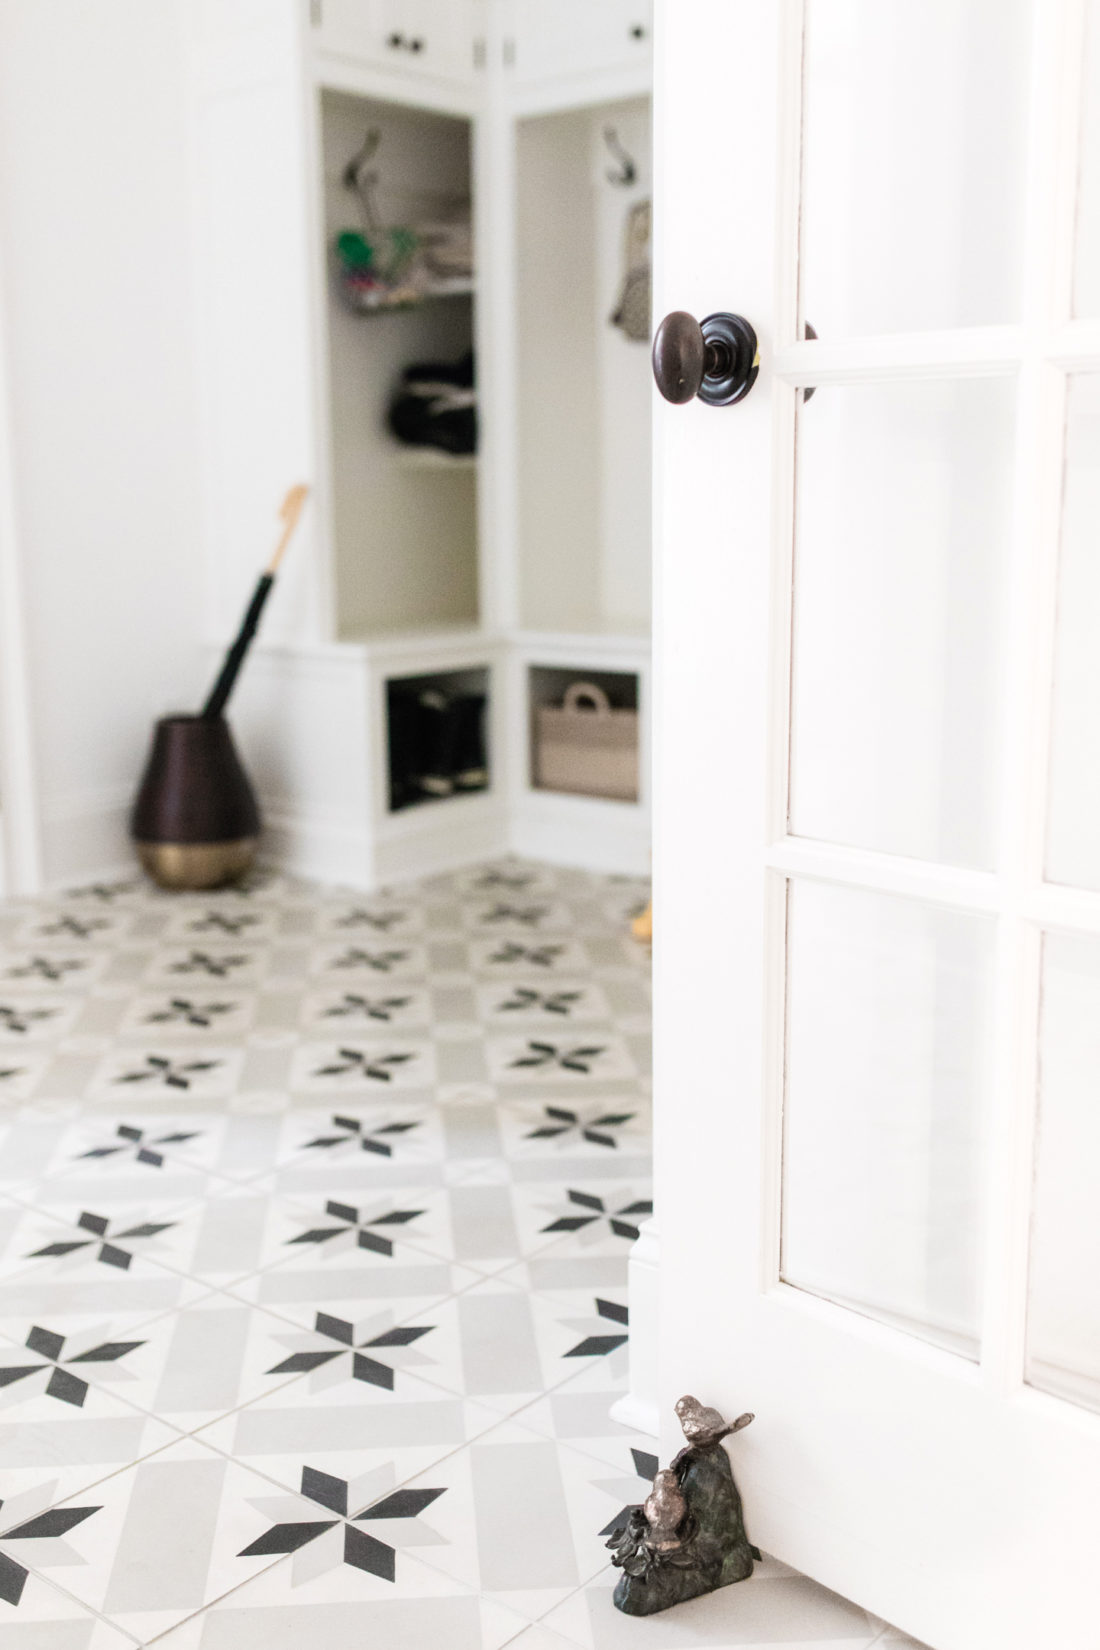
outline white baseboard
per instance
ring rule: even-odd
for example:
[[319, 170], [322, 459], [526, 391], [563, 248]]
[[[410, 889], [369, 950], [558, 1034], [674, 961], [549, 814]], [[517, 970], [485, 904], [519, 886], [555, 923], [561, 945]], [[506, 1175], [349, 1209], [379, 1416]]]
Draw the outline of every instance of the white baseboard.
[[618, 1399], [612, 1406], [609, 1414], [613, 1420], [622, 1425], [656, 1440], [660, 1434], [659, 1411], [657, 1403], [641, 1399], [631, 1392]]
[[380, 832], [373, 851], [376, 880], [383, 884], [454, 871], [503, 854], [509, 846], [504, 810], [500, 803], [488, 796], [455, 799], [399, 814]]
[[650, 822], [644, 811], [632, 806], [581, 797], [528, 793], [511, 814], [508, 848], [520, 856], [553, 864], [615, 874], [645, 876], [650, 872], [651, 856]]
[[260, 855], [280, 870], [323, 883], [336, 883], [365, 888], [371, 883], [369, 840], [365, 825], [300, 813], [265, 805], [261, 798], [262, 831]]
[[617, 1400], [611, 1411], [612, 1418], [652, 1437], [658, 1437], [660, 1430], [659, 1388], [658, 1383], [660, 1247], [659, 1227], [652, 1217], [640, 1226], [638, 1238], [632, 1246], [628, 1263], [629, 1345], [629, 1392]]
[[114, 787], [61, 798], [43, 807], [41, 817], [41, 883], [44, 891], [57, 891], [82, 883], [120, 880], [134, 875], [138, 867], [129, 836], [129, 818], [133, 793]]

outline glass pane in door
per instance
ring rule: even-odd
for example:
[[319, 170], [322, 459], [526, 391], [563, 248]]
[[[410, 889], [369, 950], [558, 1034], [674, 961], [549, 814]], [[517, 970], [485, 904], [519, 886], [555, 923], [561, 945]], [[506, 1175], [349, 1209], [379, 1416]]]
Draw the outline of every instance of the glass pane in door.
[[996, 739], [996, 703], [1005, 561], [1009, 538], [1015, 390], [1006, 378], [822, 386], [800, 412], [798, 431], [792, 702], [790, 830], [802, 836], [977, 869], [992, 869]]
[[1032, 1223], [1026, 1377], [1030, 1384], [1100, 1411], [1100, 1201], [1096, 1192], [1100, 1151], [1100, 937], [1051, 934], [1044, 942], [1039, 1084], [1039, 1120]]
[[1087, 0], [1082, 80], [1082, 97], [1074, 279], [1074, 312], [1080, 316], [1095, 317], [1100, 315], [1100, 0]]
[[1097, 552], [1097, 524], [1100, 519], [1100, 374], [1084, 374], [1071, 379], [1068, 388], [1062, 534], [1059, 578], [1046, 871], [1055, 882], [1100, 890], [1100, 556]]
[[1023, 184], [1032, 0], [805, 0], [802, 240], [802, 312], [821, 338], [1012, 322], [1020, 314]]
[[984, 1122], [989, 1054], [993, 926], [991, 919], [895, 897], [800, 880], [790, 887], [788, 921], [787, 1050], [781, 1269], [783, 1280], [975, 1359], [978, 1354]]

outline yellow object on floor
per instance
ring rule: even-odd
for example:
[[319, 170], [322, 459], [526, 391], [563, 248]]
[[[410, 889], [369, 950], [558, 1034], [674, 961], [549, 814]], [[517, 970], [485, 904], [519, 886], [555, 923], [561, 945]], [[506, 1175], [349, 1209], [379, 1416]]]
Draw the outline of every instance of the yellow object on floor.
[[652, 943], [652, 902], [650, 902], [640, 914], [634, 918], [631, 925], [633, 935], [641, 943]]

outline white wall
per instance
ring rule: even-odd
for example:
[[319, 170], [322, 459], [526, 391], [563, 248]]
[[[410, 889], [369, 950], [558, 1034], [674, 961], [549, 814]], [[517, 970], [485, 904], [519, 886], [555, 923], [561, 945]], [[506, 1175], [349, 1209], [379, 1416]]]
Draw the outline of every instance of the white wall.
[[163, 709], [194, 704], [203, 689], [198, 667], [197, 467], [191, 350], [181, 0], [0, 0], [0, 230], [18, 555], [26, 606], [32, 736], [39, 801], [44, 882], [63, 883], [126, 863], [125, 813], [144, 755], [151, 717]]

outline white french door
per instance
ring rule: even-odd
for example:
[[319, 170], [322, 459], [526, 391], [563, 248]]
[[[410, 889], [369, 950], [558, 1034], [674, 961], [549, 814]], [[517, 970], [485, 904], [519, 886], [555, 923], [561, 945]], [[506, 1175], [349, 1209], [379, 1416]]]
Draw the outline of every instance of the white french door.
[[742, 313], [760, 335], [761, 376], [746, 401], [728, 408], [657, 405], [656, 1200], [662, 1242], [662, 1411], [683, 1391], [758, 1420], [731, 1446], [754, 1541], [941, 1650], [1093, 1650], [1099, 1645], [1100, 1459], [1100, 0], [663, 0], [656, 25], [656, 309]]

